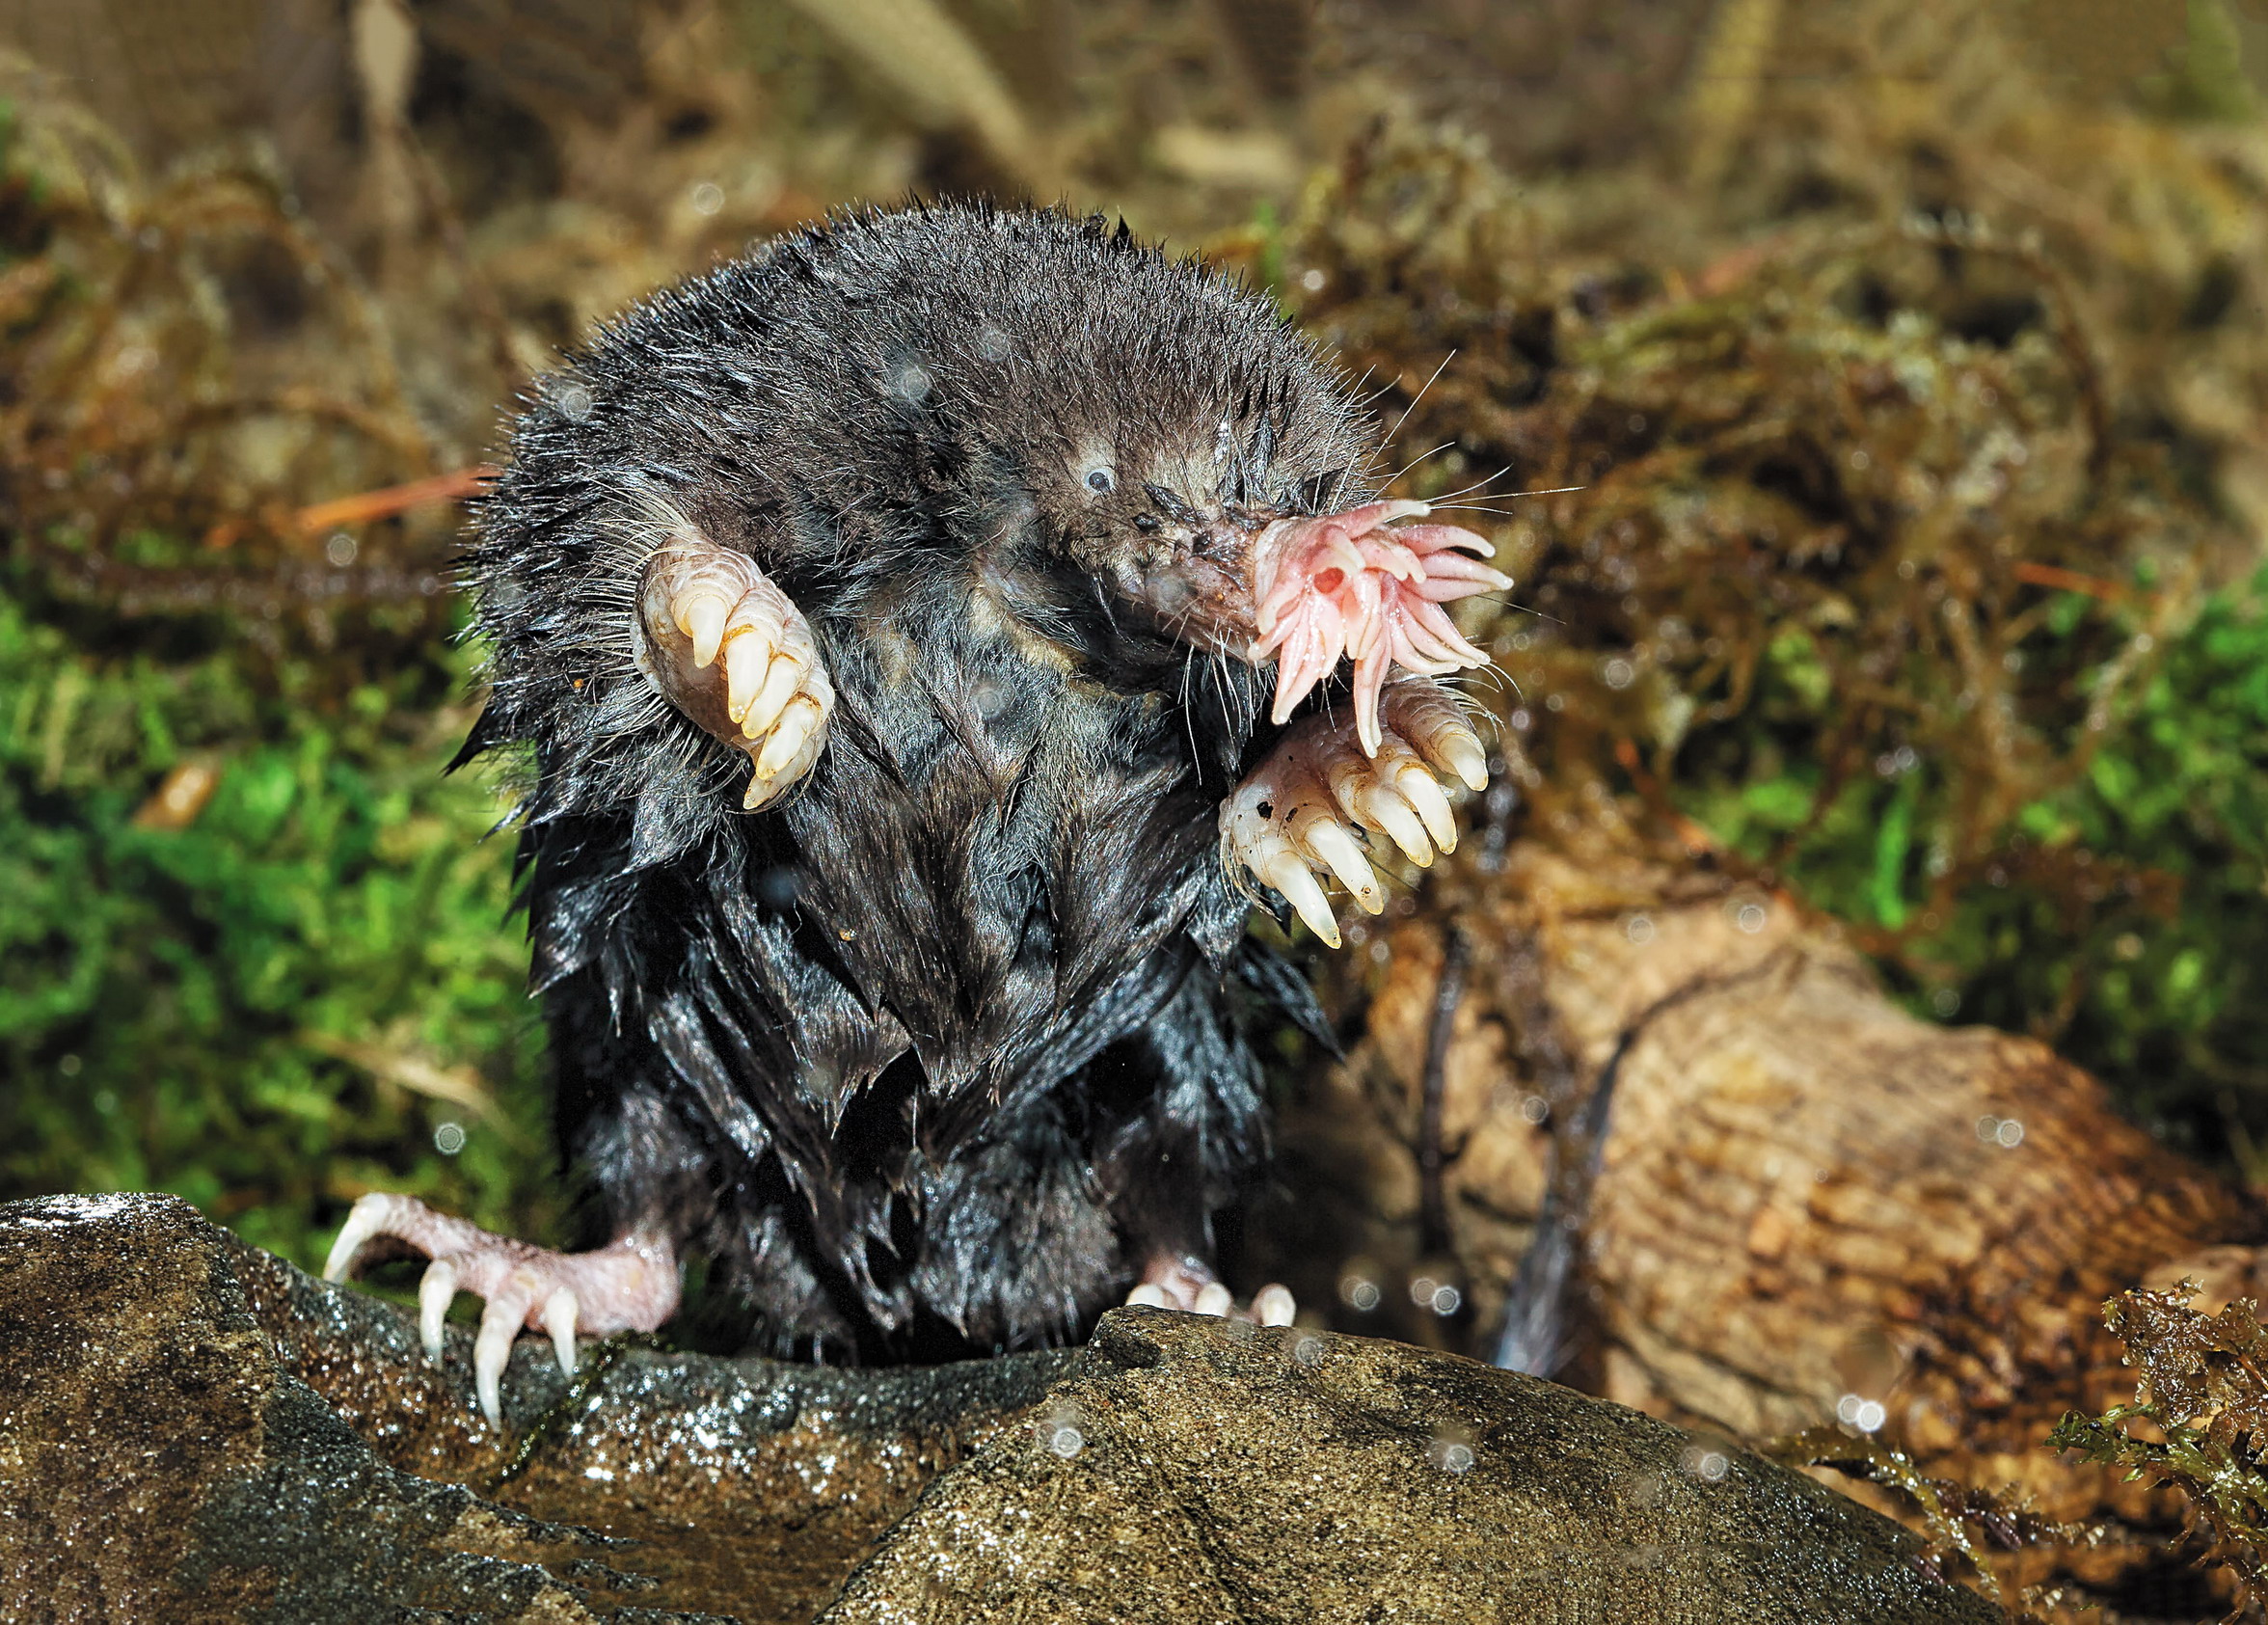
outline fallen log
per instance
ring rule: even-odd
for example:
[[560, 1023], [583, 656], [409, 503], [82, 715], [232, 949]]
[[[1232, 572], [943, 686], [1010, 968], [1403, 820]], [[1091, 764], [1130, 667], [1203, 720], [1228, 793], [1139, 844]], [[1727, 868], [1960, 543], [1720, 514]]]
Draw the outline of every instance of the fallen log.
[[[1886, 997], [1861, 956], [1787, 899], [1716, 878], [1512, 847], [1498, 873], [1444, 875], [1422, 909], [1381, 937], [1364, 1039], [1341, 1068], [1313, 1070], [1282, 1121], [1283, 1184], [1301, 1192], [1299, 1223], [1257, 1223], [1253, 1267], [1284, 1277], [1305, 1302], [1332, 1304], [1336, 1323], [1488, 1354], [1550, 1194], [1578, 1267], [1546, 1319], [1564, 1347], [1563, 1378], [1648, 1413], [1755, 1442], [1837, 1423], [1907, 1452], [1919, 1470], [2066, 1522], [2100, 1521], [2088, 1542], [2015, 1552], [1993, 1564], [2012, 1586], [2071, 1581], [2095, 1601], [2149, 1586], [2197, 1587], [2166, 1542], [2182, 1525], [2178, 1502], [2042, 1448], [2061, 1415], [2133, 1397], [2134, 1376], [2101, 1321], [2104, 1298], [2128, 1286], [2198, 1276], [2221, 1299], [2268, 1282], [2261, 1205], [2119, 1118], [2098, 1083], [2033, 1040], [1917, 1019]], [[1603, 1075], [1614, 1088], [1594, 1167], [1581, 1124]], [[1442, 998], [1446, 945], [1454, 942], [1456, 989]], [[1320, 1234], [1310, 1215], [1336, 1210], [1336, 1229]], [[2209, 1584], [2192, 1617], [2212, 1612]]]

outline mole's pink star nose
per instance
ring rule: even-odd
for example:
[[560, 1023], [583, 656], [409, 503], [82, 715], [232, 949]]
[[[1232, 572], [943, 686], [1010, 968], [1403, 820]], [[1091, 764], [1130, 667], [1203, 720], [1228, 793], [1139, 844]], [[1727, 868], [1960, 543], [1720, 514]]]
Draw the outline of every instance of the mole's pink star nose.
[[1377, 501], [1335, 514], [1277, 521], [1263, 532], [1256, 549], [1256, 625], [1259, 635], [1249, 655], [1256, 664], [1275, 655], [1279, 675], [1271, 720], [1284, 723], [1300, 701], [1346, 657], [1354, 660], [1353, 691], [1359, 738], [1366, 754], [1375, 756], [1380, 745], [1379, 697], [1392, 667], [1429, 676], [1486, 665], [1489, 658], [1461, 636], [1442, 606], [1457, 599], [1511, 585], [1511, 579], [1469, 555], [1492, 555], [1490, 543], [1469, 530], [1447, 525], [1392, 525], [1430, 512], [1424, 501]]

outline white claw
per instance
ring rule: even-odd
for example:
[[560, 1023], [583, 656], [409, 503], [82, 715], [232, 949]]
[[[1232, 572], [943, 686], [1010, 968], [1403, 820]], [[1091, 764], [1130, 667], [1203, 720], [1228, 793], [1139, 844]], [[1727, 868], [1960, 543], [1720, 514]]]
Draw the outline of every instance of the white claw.
[[1283, 1327], [1293, 1324], [1296, 1313], [1296, 1303], [1291, 1293], [1283, 1286], [1272, 1284], [1261, 1288], [1253, 1298], [1252, 1313], [1255, 1320], [1263, 1327]]
[[1364, 826], [1387, 833], [1412, 862], [1421, 868], [1429, 868], [1437, 855], [1424, 826], [1403, 797], [1391, 786], [1376, 783], [1360, 791], [1350, 811]]
[[525, 1323], [527, 1302], [514, 1294], [507, 1293], [488, 1300], [474, 1343], [474, 1381], [479, 1407], [492, 1427], [501, 1430], [500, 1379], [509, 1362], [512, 1346], [521, 1326]]
[[1125, 1305], [1132, 1307], [1166, 1308], [1168, 1299], [1162, 1288], [1154, 1284], [1145, 1282], [1132, 1288], [1125, 1299]]
[[735, 636], [726, 645], [724, 658], [727, 682], [726, 714], [738, 723], [750, 709], [763, 684], [770, 654], [770, 645], [759, 631], [736, 629]]
[[819, 703], [807, 695], [798, 695], [786, 706], [754, 765], [757, 778], [769, 779], [779, 773], [796, 754], [824, 718]]
[[418, 1288], [419, 1325], [421, 1342], [428, 1359], [438, 1365], [444, 1359], [446, 1316], [459, 1286], [459, 1271], [456, 1263], [446, 1258], [431, 1261], [421, 1276]]
[[1334, 914], [1323, 892], [1305, 862], [1287, 850], [1276, 857], [1260, 878], [1283, 895], [1310, 931], [1334, 949], [1340, 946], [1340, 936]]
[[743, 735], [750, 739], [762, 738], [802, 685], [804, 666], [796, 660], [783, 654], [771, 659], [762, 687], [742, 716], [738, 717]]
[[1418, 764], [1411, 763], [1395, 774], [1394, 785], [1422, 820], [1435, 844], [1443, 853], [1453, 853], [1457, 844], [1454, 816], [1445, 795], [1431, 772]]
[[1383, 912], [1386, 900], [1369, 865], [1353, 837], [1342, 826], [1326, 816], [1313, 819], [1297, 836], [1315, 855], [1323, 860], [1369, 914], [1376, 915]]
[[324, 1280], [336, 1283], [346, 1281], [364, 1244], [380, 1230], [382, 1224], [376, 1199], [367, 1195], [356, 1203], [328, 1254], [323, 1272]]
[[691, 642], [696, 669], [705, 669], [716, 658], [732, 606], [715, 593], [705, 591], [678, 600], [672, 607], [677, 627]]
[[560, 1368], [564, 1375], [572, 1377], [577, 1369], [576, 1329], [579, 1307], [577, 1298], [572, 1289], [563, 1286], [556, 1289], [546, 1299], [542, 1312], [544, 1327], [550, 1334]]
[[1469, 731], [1459, 728], [1439, 740], [1434, 755], [1436, 761], [1457, 774], [1469, 790], [1478, 794], [1488, 786], [1487, 754], [1478, 738]]
[[1195, 1314], [1225, 1318], [1233, 1305], [1233, 1297], [1228, 1286], [1216, 1281], [1205, 1284], [1197, 1293], [1194, 1306]]

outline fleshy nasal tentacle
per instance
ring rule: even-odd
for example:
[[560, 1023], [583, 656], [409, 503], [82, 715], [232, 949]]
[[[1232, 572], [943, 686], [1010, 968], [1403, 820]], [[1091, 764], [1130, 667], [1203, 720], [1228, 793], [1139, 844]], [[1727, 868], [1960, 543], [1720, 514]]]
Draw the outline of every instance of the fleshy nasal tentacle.
[[1455, 526], [1430, 524], [1388, 527], [1430, 512], [1424, 502], [1396, 499], [1313, 518], [1277, 521], [1263, 532], [1256, 547], [1256, 625], [1260, 635], [1249, 651], [1256, 664], [1275, 655], [1279, 678], [1270, 718], [1281, 725], [1343, 658], [1355, 662], [1354, 693], [1358, 737], [1365, 754], [1375, 755], [1381, 745], [1380, 698], [1393, 668], [1427, 676], [1484, 666], [1489, 658], [1461, 635], [1441, 605], [1511, 585], [1510, 578], [1479, 560], [1494, 554], [1486, 539]]

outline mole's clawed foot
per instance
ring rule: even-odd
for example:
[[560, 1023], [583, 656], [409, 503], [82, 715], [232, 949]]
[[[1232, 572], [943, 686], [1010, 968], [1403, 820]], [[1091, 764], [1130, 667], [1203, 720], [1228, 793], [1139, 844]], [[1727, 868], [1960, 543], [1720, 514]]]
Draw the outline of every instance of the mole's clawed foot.
[[446, 1314], [457, 1291], [470, 1291], [488, 1300], [474, 1343], [475, 1387], [481, 1410], [493, 1427], [501, 1425], [500, 1379], [522, 1326], [549, 1333], [563, 1372], [576, 1369], [576, 1337], [656, 1330], [676, 1311], [681, 1286], [674, 1248], [660, 1236], [632, 1232], [594, 1252], [569, 1256], [492, 1233], [465, 1220], [439, 1213], [411, 1197], [372, 1193], [358, 1201], [326, 1260], [325, 1279], [344, 1281], [373, 1243], [384, 1245], [384, 1257], [409, 1248], [431, 1259], [418, 1289], [420, 1335], [429, 1358], [442, 1359]]
[[639, 667], [683, 714], [713, 736], [748, 754], [754, 766], [742, 805], [751, 812], [774, 799], [811, 769], [823, 745], [836, 698], [810, 627], [798, 607], [745, 555], [681, 531], [656, 551], [645, 565], [637, 604]]
[[1486, 751], [1453, 696], [1425, 679], [1388, 684], [1380, 697], [1381, 736], [1375, 754], [1365, 754], [1353, 721], [1315, 714], [1294, 724], [1227, 803], [1222, 814], [1223, 857], [1282, 894], [1311, 930], [1334, 948], [1341, 941], [1335, 917], [1314, 874], [1335, 875], [1370, 914], [1382, 912], [1386, 898], [1367, 857], [1371, 836], [1386, 836], [1421, 868], [1456, 846], [1455, 822], [1440, 780], [1452, 776], [1476, 792], [1488, 784]]
[[1230, 1290], [1198, 1259], [1161, 1255], [1150, 1261], [1141, 1282], [1130, 1290], [1125, 1300], [1126, 1306], [1171, 1308], [1189, 1313], [1235, 1319], [1269, 1327], [1292, 1325], [1297, 1306], [1287, 1287], [1274, 1284], [1261, 1287], [1248, 1307], [1236, 1307]]

